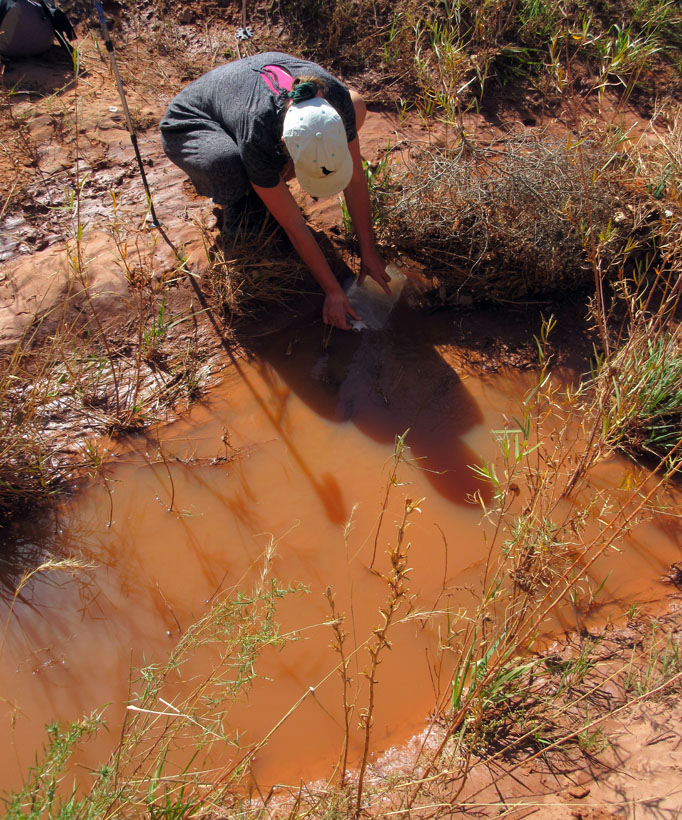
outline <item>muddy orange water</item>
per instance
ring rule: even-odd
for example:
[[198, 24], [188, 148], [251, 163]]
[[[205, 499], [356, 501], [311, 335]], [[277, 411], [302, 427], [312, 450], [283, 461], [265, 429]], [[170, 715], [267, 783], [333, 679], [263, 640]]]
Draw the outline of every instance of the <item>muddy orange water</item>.
[[[343, 743], [340, 679], [332, 672], [337, 663], [324, 590], [333, 587], [351, 648], [360, 646], [379, 622], [378, 607], [386, 600], [386, 583], [369, 570], [396, 437], [407, 429], [413, 466], [402, 465], [379, 534], [375, 567], [387, 570], [386, 546], [393, 541], [405, 496], [424, 499], [409, 528], [412, 591], [415, 609], [461, 609], [475, 602], [485, 550], [480, 508], [467, 500], [478, 486], [468, 465], [495, 454], [491, 432], [517, 411], [534, 374], [509, 371], [487, 376], [471, 371], [464, 352], [447, 345], [451, 314], [422, 318], [400, 305], [385, 331], [336, 334], [324, 345], [325, 330], [315, 321], [274, 334], [252, 347], [252, 357], [228, 369], [224, 383], [185, 418], [132, 441], [98, 478], [61, 507], [57, 521], [26, 523], [20, 538], [90, 560], [94, 566], [72, 577], [55, 574], [36, 577], [7, 619], [1, 674], [3, 742], [0, 746], [0, 786], [16, 787], [44, 740], [43, 726], [54, 719], [71, 720], [108, 702], [110, 727], [83, 756], [83, 779], [115, 742], [133, 666], [164, 660], [181, 633], [207, 610], [216, 593], [236, 586], [248, 590], [257, 578], [268, 543], [277, 542], [271, 573], [284, 584], [303, 584], [309, 590], [285, 597], [278, 609], [282, 632], [299, 631], [299, 640], [280, 650], [267, 649], [256, 669], [261, 677], [233, 708], [229, 721], [247, 743], [264, 737], [296, 703], [300, 704], [253, 763], [253, 774], [258, 783], [294, 782], [330, 775]], [[376, 754], [422, 729], [436, 698], [447, 694], [447, 672], [438, 653], [440, 620], [415, 617], [396, 627], [379, 672], [372, 750]], [[659, 578], [680, 555], [677, 530], [662, 520], [638, 527], [610, 560], [603, 596], [617, 612], [666, 594]], [[361, 649], [350, 666], [355, 728], [366, 685], [367, 656]], [[617, 487], [631, 467], [615, 460], [601, 466], [598, 480]], [[353, 729], [350, 764], [358, 759], [359, 734]]]

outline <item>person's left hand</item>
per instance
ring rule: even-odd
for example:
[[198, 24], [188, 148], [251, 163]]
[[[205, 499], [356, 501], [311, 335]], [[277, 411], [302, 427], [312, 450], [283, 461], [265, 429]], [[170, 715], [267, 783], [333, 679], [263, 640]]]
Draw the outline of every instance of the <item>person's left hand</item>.
[[358, 282], [361, 286], [367, 274], [378, 283], [387, 294], [390, 294], [390, 288], [388, 283], [391, 281], [390, 277], [386, 272], [386, 266], [381, 256], [377, 250], [373, 249], [371, 252], [367, 252], [362, 254], [360, 275], [359, 273]]

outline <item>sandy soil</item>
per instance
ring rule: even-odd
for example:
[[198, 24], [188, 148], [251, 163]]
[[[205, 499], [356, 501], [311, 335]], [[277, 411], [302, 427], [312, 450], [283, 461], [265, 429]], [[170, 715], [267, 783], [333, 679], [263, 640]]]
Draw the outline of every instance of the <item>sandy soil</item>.
[[[444, 753], [442, 768], [422, 773], [427, 775], [424, 793], [416, 804], [440, 817], [478, 816], [483, 817], [505, 816], [517, 820], [527, 817], [549, 820], [631, 820], [638, 818], [678, 818], [682, 810], [682, 735], [678, 729], [682, 708], [679, 697], [680, 673], [667, 688], [654, 678], [646, 692], [625, 691], [615, 680], [622, 668], [647, 670], [645, 645], [652, 625], [648, 619], [639, 618], [622, 628], [608, 627], [590, 636], [599, 641], [593, 669], [567, 700], [566, 712], [559, 713], [557, 722], [566, 741], [544, 751], [525, 751], [521, 753], [501, 747], [478, 759], [475, 754], [468, 760], [469, 774], [463, 785], [461, 778], [462, 758]], [[399, 807], [386, 783], [398, 772], [417, 781], [418, 761], [439, 745], [439, 729], [430, 728], [404, 746], [392, 748], [371, 766], [371, 780], [378, 793], [377, 805], [389, 813]], [[591, 718], [588, 744], [582, 735], [578, 746], [570, 736], [577, 724], [571, 703], [583, 696], [590, 702], [586, 713]], [[549, 646], [548, 654], [558, 659], [575, 657], [586, 637], [573, 636]], [[669, 602], [668, 613], [656, 623], [671, 636], [678, 634], [680, 596], [676, 591]]]

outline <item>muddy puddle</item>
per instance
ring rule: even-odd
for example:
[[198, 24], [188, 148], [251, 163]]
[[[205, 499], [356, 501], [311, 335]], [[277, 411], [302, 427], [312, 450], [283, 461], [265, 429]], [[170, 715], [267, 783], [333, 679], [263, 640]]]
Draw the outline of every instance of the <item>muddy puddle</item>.
[[[83, 755], [84, 774], [115, 744], [132, 668], [151, 661], [162, 662], [189, 625], [206, 613], [210, 601], [223, 589], [252, 587], [261, 570], [264, 551], [275, 542], [271, 572], [282, 584], [306, 587], [282, 599], [278, 610], [282, 633], [297, 632], [298, 641], [264, 652], [257, 670], [261, 677], [232, 708], [229, 725], [244, 732], [243, 743], [261, 739], [296, 705], [253, 764], [253, 777], [262, 785], [328, 776], [337, 762], [343, 741], [342, 700], [325, 591], [331, 586], [352, 647], [361, 647], [379, 621], [378, 609], [386, 599], [386, 584], [368, 567], [387, 570], [386, 547], [393, 541], [405, 496], [425, 499], [409, 530], [414, 609], [454, 611], [470, 606], [478, 594], [484, 546], [480, 509], [469, 499], [480, 487], [468, 466], [496, 452], [490, 432], [516, 412], [535, 378], [531, 371], [474, 372], [464, 352], [448, 345], [454, 315], [445, 313], [424, 317], [399, 304], [383, 332], [328, 333], [319, 323], [310, 321], [248, 343], [250, 355], [229, 369], [224, 383], [184, 419], [130, 441], [97, 478], [60, 509], [57, 520], [26, 523], [21, 539], [84, 557], [93, 565], [72, 577], [54, 574], [36, 578], [8, 617], [1, 673], [3, 743], [0, 747], [0, 787], [16, 786], [44, 739], [43, 726], [54, 719], [69, 720], [107, 703], [109, 728]], [[447, 696], [449, 669], [439, 649], [443, 619], [416, 616], [394, 628], [392, 648], [380, 666], [373, 740], [375, 754], [421, 731], [435, 700]], [[615, 613], [666, 594], [660, 576], [681, 555], [676, 530], [662, 521], [638, 527], [610, 565], [603, 593]], [[393, 459], [395, 437], [408, 430], [411, 464], [401, 466], [377, 535]], [[367, 656], [362, 649], [354, 655], [351, 670], [356, 727], [366, 685]], [[618, 487], [630, 466], [616, 460], [600, 466], [599, 481]], [[358, 759], [360, 734], [353, 730], [350, 764]]]

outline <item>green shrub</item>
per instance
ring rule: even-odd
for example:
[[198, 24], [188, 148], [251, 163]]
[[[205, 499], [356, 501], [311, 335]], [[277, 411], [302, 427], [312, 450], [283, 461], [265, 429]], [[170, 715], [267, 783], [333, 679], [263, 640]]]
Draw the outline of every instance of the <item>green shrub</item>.
[[674, 454], [678, 456], [682, 439], [682, 347], [679, 330], [667, 330], [651, 336], [645, 327], [631, 337], [612, 357], [608, 364], [601, 363], [594, 380], [604, 379], [610, 388], [603, 412], [603, 427], [605, 439], [615, 447], [630, 452], [651, 454], [661, 458]]

